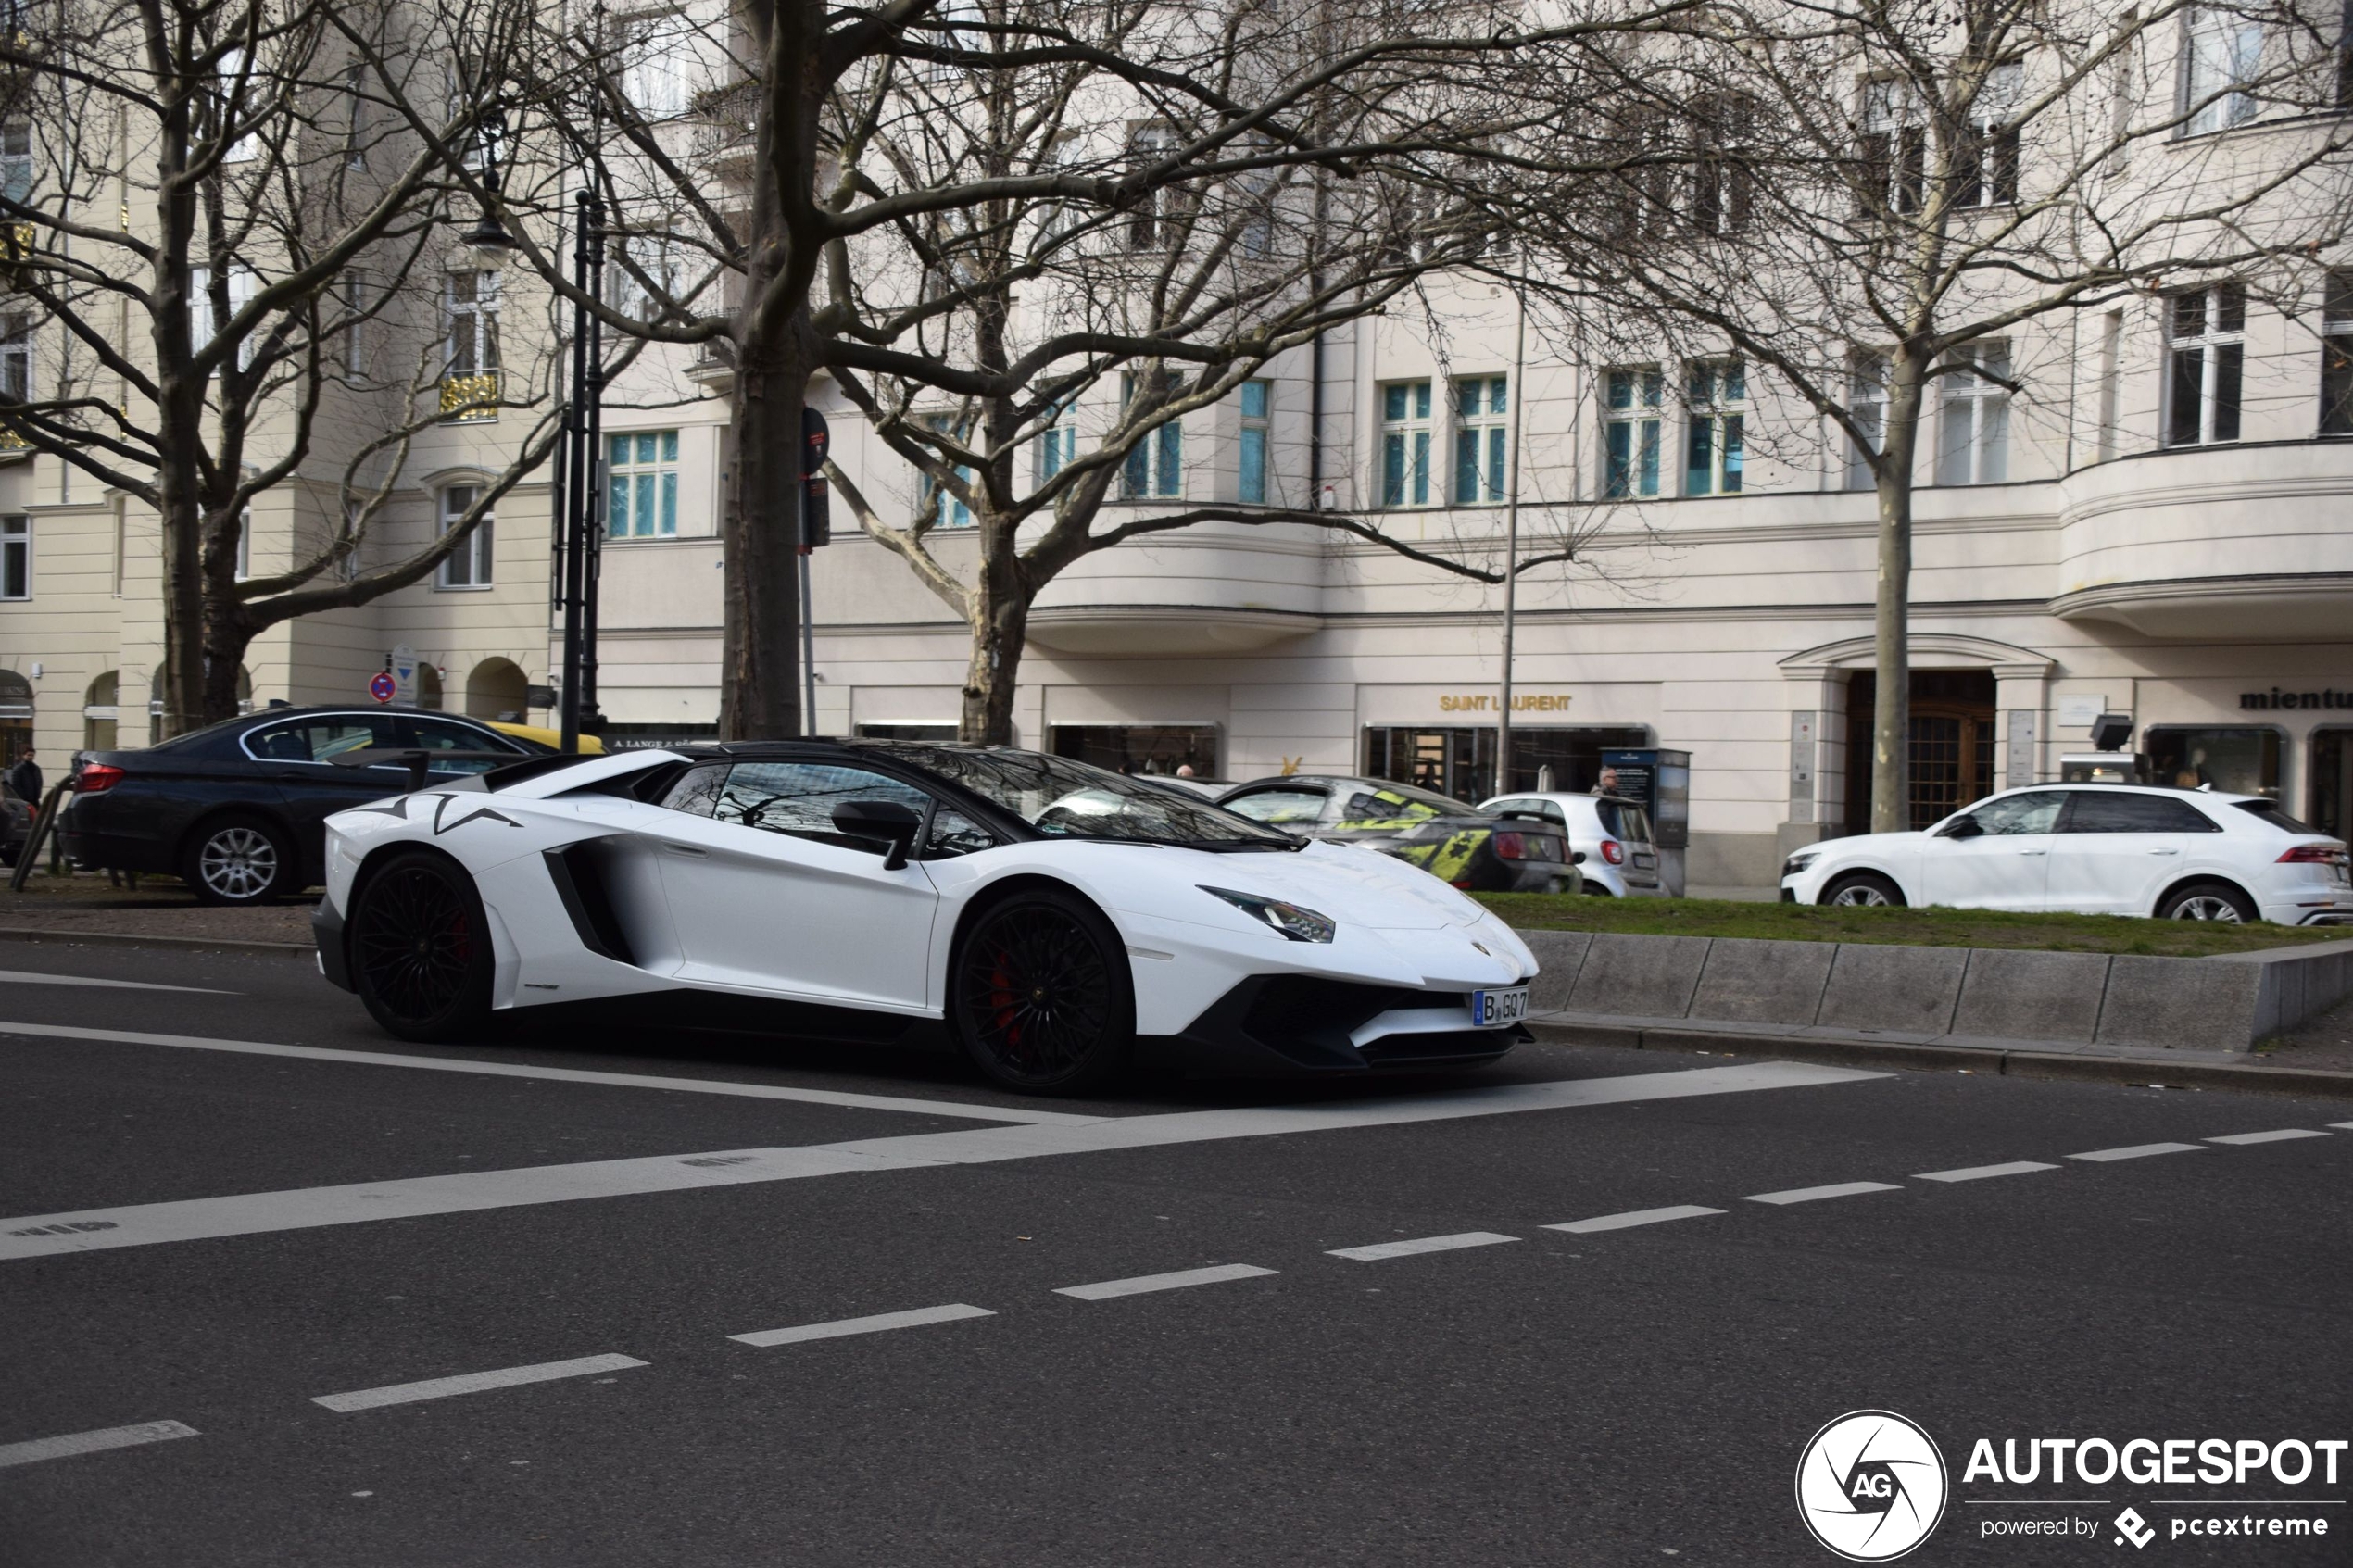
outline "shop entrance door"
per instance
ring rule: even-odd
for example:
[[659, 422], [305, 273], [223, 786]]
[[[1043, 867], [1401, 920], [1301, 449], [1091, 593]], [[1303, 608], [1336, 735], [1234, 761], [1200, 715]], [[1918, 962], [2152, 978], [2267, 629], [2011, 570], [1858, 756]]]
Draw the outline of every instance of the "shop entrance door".
[[2311, 734], [2309, 819], [2316, 831], [2342, 839], [2353, 826], [2353, 729], [2322, 729]]
[[[1906, 826], [1921, 831], [1993, 791], [1995, 745], [1995, 685], [1991, 671], [1915, 671], [1911, 677], [1909, 746], [1910, 789]], [[1849, 749], [1848, 830], [1855, 833], [1870, 832], [1872, 736], [1876, 678], [1872, 671], [1859, 671], [1851, 678], [1848, 700]]]

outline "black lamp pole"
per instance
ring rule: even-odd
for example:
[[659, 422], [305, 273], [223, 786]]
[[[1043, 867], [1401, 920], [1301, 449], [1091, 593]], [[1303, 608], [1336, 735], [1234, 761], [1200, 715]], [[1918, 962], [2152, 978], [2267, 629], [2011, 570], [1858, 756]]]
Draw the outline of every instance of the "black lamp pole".
[[562, 671], [560, 696], [560, 749], [576, 753], [582, 731], [593, 734], [602, 727], [595, 698], [596, 595], [601, 530], [598, 514], [602, 498], [598, 458], [602, 386], [600, 322], [587, 304], [601, 276], [603, 258], [602, 207], [592, 192], [585, 189], [578, 194], [573, 281], [581, 299], [575, 303], [571, 395], [567, 416], [560, 487], [561, 568], [559, 599], [562, 611]]

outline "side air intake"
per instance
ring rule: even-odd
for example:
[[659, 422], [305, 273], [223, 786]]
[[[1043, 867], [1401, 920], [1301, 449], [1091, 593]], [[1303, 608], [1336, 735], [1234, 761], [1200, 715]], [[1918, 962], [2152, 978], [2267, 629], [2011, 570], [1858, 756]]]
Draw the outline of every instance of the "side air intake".
[[621, 963], [635, 966], [636, 962], [612, 901], [610, 880], [604, 868], [601, 841], [591, 840], [544, 852], [544, 858], [554, 885], [583, 945], [593, 952]]

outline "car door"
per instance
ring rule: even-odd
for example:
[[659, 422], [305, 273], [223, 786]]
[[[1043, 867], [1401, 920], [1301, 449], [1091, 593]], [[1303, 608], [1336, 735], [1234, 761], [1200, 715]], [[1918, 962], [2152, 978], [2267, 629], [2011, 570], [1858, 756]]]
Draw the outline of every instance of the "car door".
[[346, 752], [396, 745], [395, 716], [381, 711], [306, 715], [256, 727], [242, 737], [243, 749], [278, 795], [307, 865], [319, 866], [323, 854], [323, 822], [328, 816], [406, 790], [408, 771], [397, 764], [356, 768], [336, 765], [332, 759]]
[[2045, 907], [2050, 862], [2058, 818], [2066, 800], [2065, 791], [2034, 790], [1993, 798], [1943, 825], [1922, 846], [1919, 863], [1924, 903], [1951, 907], [2029, 910]]
[[2149, 913], [2160, 887], [2180, 875], [2196, 833], [2220, 833], [2220, 829], [2187, 801], [2132, 791], [2094, 788], [2071, 792], [2071, 804], [2052, 854], [2049, 908], [2079, 912], [2139, 915]]
[[[532, 754], [527, 747], [497, 733], [440, 718], [409, 714], [399, 717], [400, 727], [407, 732], [398, 744], [404, 746], [417, 746], [431, 752], [497, 752], [518, 761]], [[446, 760], [433, 757], [428, 762], [432, 782], [445, 784], [462, 777], [481, 774], [503, 764], [473, 759]]]
[[921, 860], [886, 870], [884, 846], [837, 834], [832, 823], [833, 808], [855, 800], [891, 800], [927, 813], [932, 797], [913, 785], [851, 765], [814, 760], [767, 760], [710, 765], [686, 775], [645, 830], [661, 842], [661, 876], [683, 958], [678, 978], [751, 987], [811, 1000], [912, 1009], [929, 1007], [930, 948], [939, 896]]

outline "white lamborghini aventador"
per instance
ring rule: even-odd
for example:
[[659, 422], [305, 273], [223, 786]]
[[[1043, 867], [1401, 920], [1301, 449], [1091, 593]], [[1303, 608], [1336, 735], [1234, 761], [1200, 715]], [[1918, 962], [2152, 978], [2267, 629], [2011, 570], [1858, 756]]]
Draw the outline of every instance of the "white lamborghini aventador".
[[1340, 1072], [1492, 1060], [1520, 1040], [1534, 959], [1498, 919], [1424, 871], [1365, 849], [1297, 839], [1232, 813], [1065, 759], [1014, 749], [813, 739], [533, 759], [339, 813], [327, 822], [327, 895], [314, 918], [321, 970], [396, 1035], [445, 1040], [478, 1027], [494, 1010], [643, 997], [679, 1024], [751, 1009], [782, 1033], [885, 1040], [936, 1021], [997, 1081], [1026, 1091], [1074, 1092], [1101, 1084], [1140, 1056], [1202, 1070]]

